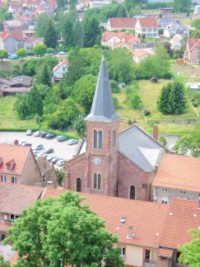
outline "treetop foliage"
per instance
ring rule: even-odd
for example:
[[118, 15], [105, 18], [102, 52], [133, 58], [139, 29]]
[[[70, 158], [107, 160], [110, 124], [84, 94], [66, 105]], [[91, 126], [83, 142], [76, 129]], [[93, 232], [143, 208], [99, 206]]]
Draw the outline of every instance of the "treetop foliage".
[[9, 235], [7, 239], [5, 239], [4, 243], [12, 242], [12, 248], [18, 252], [19, 258], [14, 267], [41, 267], [46, 266], [54, 267], [68, 265], [73, 265], [87, 267], [91, 266], [96, 267], [101, 266], [102, 259], [107, 267], [122, 267], [123, 263], [118, 250], [112, 246], [117, 243], [117, 237], [108, 232], [105, 228], [103, 220], [98, 218], [95, 213], [91, 211], [87, 205], [82, 203], [83, 199], [78, 195], [68, 191], [57, 198], [48, 197], [47, 199], [39, 200], [28, 209], [23, 211], [21, 215], [8, 231]]

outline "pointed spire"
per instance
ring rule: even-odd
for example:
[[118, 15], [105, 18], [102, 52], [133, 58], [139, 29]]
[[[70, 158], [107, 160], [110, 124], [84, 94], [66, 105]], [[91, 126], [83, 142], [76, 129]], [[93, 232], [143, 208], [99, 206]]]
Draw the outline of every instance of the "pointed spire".
[[100, 68], [94, 96], [93, 101], [92, 107], [90, 113], [85, 119], [87, 121], [108, 122], [114, 121], [118, 119], [119, 119], [119, 117], [115, 112], [111, 89], [110, 86], [108, 74], [104, 56], [103, 54]]

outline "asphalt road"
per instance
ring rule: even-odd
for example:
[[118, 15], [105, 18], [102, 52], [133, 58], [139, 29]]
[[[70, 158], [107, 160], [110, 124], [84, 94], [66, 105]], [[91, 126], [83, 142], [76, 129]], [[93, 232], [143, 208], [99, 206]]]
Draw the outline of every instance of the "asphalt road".
[[59, 142], [55, 139], [57, 138], [51, 139], [42, 138], [40, 137], [28, 136], [27, 137], [25, 132], [0, 132], [0, 143], [14, 144], [15, 139], [16, 140], [20, 141], [18, 142], [25, 141], [31, 143], [33, 148], [36, 145], [42, 144], [44, 146], [44, 150], [40, 150], [43, 151], [47, 149], [52, 148], [53, 148], [55, 152], [51, 153], [52, 156], [56, 156], [65, 160], [72, 159], [74, 154], [75, 156], [78, 146], [79, 145], [69, 145], [68, 146], [67, 141], [61, 142]]

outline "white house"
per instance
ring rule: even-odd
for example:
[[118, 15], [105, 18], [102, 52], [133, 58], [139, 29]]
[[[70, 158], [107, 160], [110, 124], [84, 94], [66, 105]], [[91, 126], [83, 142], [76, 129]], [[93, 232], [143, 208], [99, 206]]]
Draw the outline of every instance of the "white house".
[[67, 72], [68, 68], [68, 62], [65, 60], [63, 60], [57, 64], [53, 69], [53, 80], [56, 81], [62, 80], [65, 73]]
[[156, 19], [152, 17], [150, 18], [141, 18], [137, 20], [135, 28], [135, 34], [137, 37], [144, 36], [148, 38], [149, 37], [154, 37], [154, 38], [158, 37], [158, 24]]
[[177, 34], [171, 39], [170, 44], [171, 42], [171, 49], [176, 50], [178, 50], [182, 48], [182, 44], [183, 36], [179, 34]]
[[166, 27], [165, 26], [164, 32], [164, 36], [167, 37], [172, 37], [176, 35], [177, 34], [184, 35], [182, 36], [189, 37], [189, 29], [185, 26], [179, 21], [174, 21], [171, 23]]

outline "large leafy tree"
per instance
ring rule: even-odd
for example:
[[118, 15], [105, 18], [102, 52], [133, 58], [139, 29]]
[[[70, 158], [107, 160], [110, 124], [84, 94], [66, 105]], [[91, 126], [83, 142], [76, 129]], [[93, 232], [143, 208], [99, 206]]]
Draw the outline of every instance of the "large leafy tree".
[[3, 59], [8, 57], [8, 52], [5, 50], [0, 50], [0, 58], [2, 62], [3, 60]]
[[175, 151], [175, 153], [185, 155], [191, 155], [194, 157], [199, 157], [200, 155], [200, 138], [199, 134], [192, 134], [194, 135], [189, 134], [188, 135], [184, 135], [178, 138], [174, 147], [173, 146], [173, 151]]
[[37, 17], [36, 28], [36, 35], [39, 37], [44, 37], [44, 35], [48, 28], [49, 22], [49, 18], [46, 13], [42, 13]]
[[104, 260], [104, 267], [123, 267], [122, 260], [119, 255], [118, 248], [113, 248], [113, 244], [117, 244], [117, 238], [105, 229], [103, 220], [98, 218], [89, 208], [86, 204], [81, 204], [82, 200], [80, 196], [69, 191], [55, 199], [49, 198], [42, 200], [38, 200], [32, 207], [22, 212], [21, 216], [8, 231], [9, 236], [4, 242], [11, 242], [13, 249], [17, 251], [19, 256], [15, 266], [19, 267], [23, 266], [36, 267], [50, 266], [54, 267], [68, 265], [99, 267]]
[[200, 30], [200, 19], [196, 19], [192, 21], [192, 26], [196, 28], [198, 30]]
[[39, 91], [35, 85], [33, 85], [33, 87], [31, 89], [29, 94], [28, 95], [28, 103], [29, 113], [34, 115], [37, 114], [40, 116], [43, 114], [43, 104], [42, 97]]
[[178, 260], [180, 263], [184, 263], [188, 265], [190, 267], [200, 267], [200, 250], [199, 252], [200, 244], [200, 230], [198, 229], [194, 229], [190, 231], [190, 232], [193, 239], [192, 240], [190, 243], [186, 243], [182, 246], [178, 248], [181, 254]]
[[53, 113], [51, 118], [49, 122], [49, 127], [53, 128], [54, 129], [65, 129], [72, 126], [73, 122], [75, 119], [80, 113], [80, 111], [77, 105], [73, 99], [69, 98], [63, 100], [61, 104], [57, 109], [56, 112]]
[[43, 56], [46, 52], [47, 48], [45, 44], [37, 44], [33, 49], [33, 54], [39, 56]]
[[47, 47], [56, 48], [57, 44], [57, 34], [54, 23], [53, 22], [51, 19], [49, 19], [48, 26], [44, 34], [44, 43]]
[[172, 114], [176, 115], [181, 114], [185, 111], [186, 107], [185, 89], [182, 83], [175, 81], [174, 83], [170, 83], [163, 87], [159, 98], [158, 101], [158, 108], [162, 113], [167, 114]]
[[189, 13], [192, 6], [192, 1], [190, 0], [174, 0], [173, 4], [174, 10], [176, 13], [183, 12], [187, 12]]
[[73, 23], [69, 17], [68, 16], [64, 23], [63, 32], [63, 34], [64, 44], [67, 49], [69, 49], [74, 46], [74, 36], [73, 27]]
[[98, 20], [94, 17], [86, 17], [83, 21], [83, 26], [84, 36], [83, 41], [84, 39], [84, 47], [91, 47], [95, 45], [96, 44], [100, 44], [100, 35], [101, 33]]

